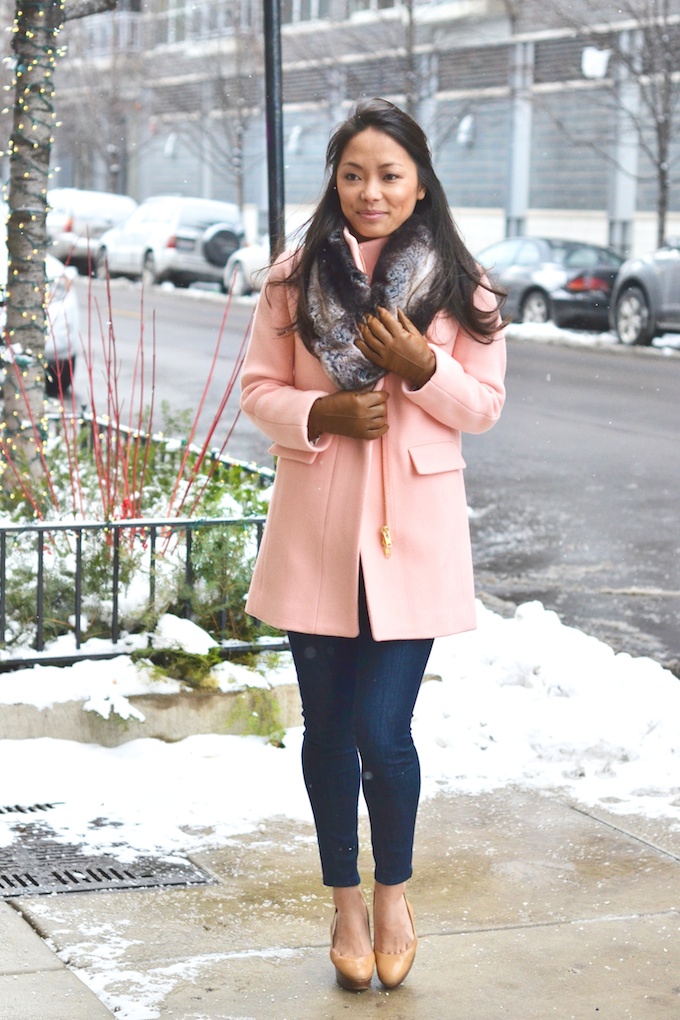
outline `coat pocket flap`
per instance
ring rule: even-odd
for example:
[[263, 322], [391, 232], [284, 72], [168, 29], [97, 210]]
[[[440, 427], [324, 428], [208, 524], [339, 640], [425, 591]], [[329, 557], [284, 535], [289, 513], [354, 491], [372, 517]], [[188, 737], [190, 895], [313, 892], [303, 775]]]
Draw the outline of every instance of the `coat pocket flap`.
[[418, 474], [430, 474], [463, 469], [466, 465], [459, 448], [455, 442], [439, 442], [416, 445], [409, 448], [409, 452], [414, 468]]
[[273, 456], [304, 463], [312, 464], [318, 455], [318, 450], [308, 450], [292, 448], [275, 442], [273, 445], [269, 447], [268, 452]]

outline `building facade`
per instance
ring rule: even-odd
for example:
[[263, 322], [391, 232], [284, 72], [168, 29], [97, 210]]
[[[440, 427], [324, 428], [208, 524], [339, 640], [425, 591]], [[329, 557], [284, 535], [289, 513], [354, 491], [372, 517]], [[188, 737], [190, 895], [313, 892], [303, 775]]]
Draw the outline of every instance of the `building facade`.
[[[453, 208], [473, 249], [513, 232], [543, 232], [588, 238], [635, 252], [654, 248], [660, 184], [667, 192], [667, 233], [680, 234], [680, 188], [673, 189], [673, 169], [679, 166], [680, 2], [672, 3], [658, 34], [642, 21], [643, 0], [565, 5], [555, 0], [406, 0], [281, 0], [286, 204], [295, 208], [313, 203], [320, 191], [328, 134], [360, 95], [382, 95], [411, 110], [431, 139], [435, 165]], [[265, 225], [267, 197], [262, 0], [121, 0], [118, 11], [66, 24], [57, 76], [58, 128], [54, 151], [55, 183], [127, 192], [139, 199], [165, 191], [234, 200], [250, 211], [251, 233]], [[672, 119], [666, 151], [659, 126], [665, 116]], [[665, 34], [669, 42], [661, 56], [653, 51], [652, 42]]]

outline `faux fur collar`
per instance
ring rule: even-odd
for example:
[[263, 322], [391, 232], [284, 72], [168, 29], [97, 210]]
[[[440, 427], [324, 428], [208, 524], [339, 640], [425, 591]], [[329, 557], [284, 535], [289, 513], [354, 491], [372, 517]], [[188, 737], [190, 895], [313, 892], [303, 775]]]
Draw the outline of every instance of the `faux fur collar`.
[[426, 331], [439, 308], [437, 297], [432, 288], [436, 260], [429, 229], [415, 213], [389, 237], [379, 257], [370, 284], [367, 275], [356, 266], [340, 225], [330, 236], [322, 248], [310, 275], [307, 302], [315, 333], [314, 337], [305, 343], [309, 351], [319, 359], [326, 373], [341, 390], [356, 390], [372, 386], [386, 372], [365, 358], [353, 342], [360, 336], [357, 324], [367, 312], [374, 312], [378, 304], [394, 313], [400, 307], [422, 333]]

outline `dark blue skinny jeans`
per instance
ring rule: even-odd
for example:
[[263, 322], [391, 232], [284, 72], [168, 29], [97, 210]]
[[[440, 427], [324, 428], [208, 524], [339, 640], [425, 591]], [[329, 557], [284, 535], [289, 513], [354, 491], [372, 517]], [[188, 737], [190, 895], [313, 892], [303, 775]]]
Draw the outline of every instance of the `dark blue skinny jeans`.
[[360, 605], [361, 631], [357, 638], [341, 638], [290, 632], [289, 637], [299, 681], [305, 726], [302, 751], [303, 773], [315, 820], [324, 885], [342, 888], [359, 884], [357, 812], [360, 780], [369, 812], [376, 881], [386, 885], [397, 885], [411, 877], [413, 841], [420, 788], [420, 766], [411, 734], [412, 713], [433, 642], [429, 639], [374, 641], [364, 604]]

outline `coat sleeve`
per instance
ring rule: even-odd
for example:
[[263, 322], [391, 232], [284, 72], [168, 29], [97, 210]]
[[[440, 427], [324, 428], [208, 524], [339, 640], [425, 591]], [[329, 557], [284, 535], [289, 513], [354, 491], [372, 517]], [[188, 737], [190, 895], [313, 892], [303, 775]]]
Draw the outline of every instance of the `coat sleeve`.
[[[456, 331], [452, 351], [444, 350], [440, 344], [429, 343], [436, 356], [435, 372], [429, 381], [419, 390], [411, 390], [404, 384], [404, 391], [407, 397], [440, 422], [462, 432], [478, 434], [490, 429], [499, 418], [505, 397], [504, 379], [506, 364], [506, 347], [499, 314], [498, 331], [491, 343], [483, 343], [473, 338], [448, 317], [440, 316], [435, 320], [435, 328]], [[484, 288], [479, 287], [475, 299], [480, 308], [489, 309], [495, 306], [495, 296]]]
[[[294, 331], [281, 332], [293, 317], [289, 287], [278, 285], [269, 286], [265, 283], [259, 298], [241, 378], [241, 408], [251, 421], [276, 444], [294, 450], [318, 452], [328, 446], [331, 436], [324, 436], [314, 445], [308, 439], [308, 419], [313, 402], [328, 391], [297, 388], [295, 384], [295, 351], [298, 340]], [[282, 256], [272, 269], [268, 280], [279, 278], [284, 273], [280, 265], [287, 256]]]

